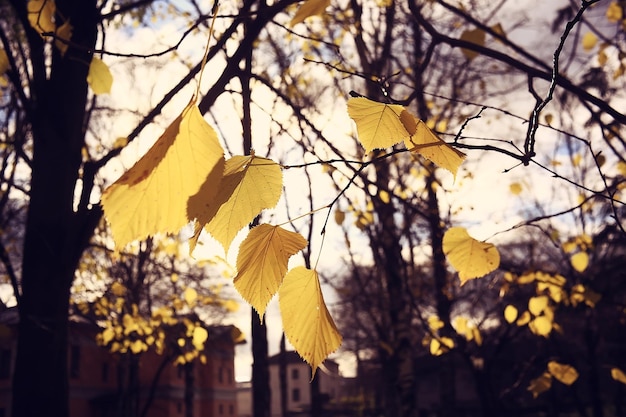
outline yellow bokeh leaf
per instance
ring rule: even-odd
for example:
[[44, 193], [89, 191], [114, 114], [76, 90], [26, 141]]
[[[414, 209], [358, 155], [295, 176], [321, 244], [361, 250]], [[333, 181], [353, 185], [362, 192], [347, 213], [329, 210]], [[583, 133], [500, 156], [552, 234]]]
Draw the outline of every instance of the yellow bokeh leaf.
[[87, 77], [87, 81], [95, 95], [111, 93], [110, 92], [113, 81], [113, 77], [107, 65], [100, 59], [94, 56], [91, 61]]
[[280, 165], [269, 159], [258, 157], [253, 154], [248, 156], [235, 156], [226, 161], [223, 179], [215, 198], [207, 198], [210, 196], [199, 196], [197, 204], [203, 209], [196, 214], [198, 222], [196, 234], [200, 231], [200, 226], [206, 224], [205, 228], [224, 248], [227, 253], [230, 245], [237, 234], [255, 218], [262, 210], [272, 208], [278, 203], [282, 192], [282, 173]]
[[54, 17], [56, 10], [56, 6], [54, 0], [29, 0], [27, 4], [28, 18], [30, 24], [39, 34], [55, 32], [56, 28], [54, 21]]
[[622, 5], [621, 7], [618, 1], [613, 1], [608, 7], [606, 11], [606, 17], [608, 21], [612, 23], [616, 23], [622, 20], [623, 16]]
[[304, 21], [306, 18], [317, 15], [322, 15], [330, 4], [330, 0], [306, 0], [299, 8], [295, 15], [290, 22], [290, 26], [292, 27], [299, 23]]
[[541, 394], [546, 391], [550, 389], [552, 382], [552, 376], [548, 372], [544, 372], [542, 375], [537, 378], [533, 379], [530, 383], [529, 387], [527, 389], [532, 392], [533, 398], [537, 398]]
[[528, 323], [529, 329], [535, 334], [540, 336], [547, 337], [550, 333], [553, 327], [553, 322], [549, 317], [545, 316], [539, 316], [534, 319]]
[[198, 294], [196, 290], [194, 288], [188, 287], [183, 291], [183, 298], [187, 304], [187, 305], [191, 307], [195, 306], [198, 298]]
[[576, 271], [581, 272], [585, 271], [589, 264], [589, 255], [585, 252], [577, 252], [571, 256], [570, 261], [572, 266]]
[[[472, 43], [480, 46], [484, 46], [486, 37], [486, 33], [481, 29], [477, 28], [478, 29], [466, 30], [461, 34], [460, 39], [464, 41]], [[468, 60], [472, 60], [478, 56], [480, 53], [473, 50], [462, 48], [462, 52]]]
[[200, 326], [196, 326], [193, 330], [192, 337], [192, 344], [196, 350], [201, 351], [204, 349], [204, 344], [208, 337], [208, 331], [204, 328]]
[[512, 194], [517, 195], [521, 194], [522, 190], [522, 186], [520, 183], [516, 182], [509, 184], [509, 189]]
[[622, 384], [626, 384], [626, 375], [621, 369], [617, 368], [612, 368], [611, 371], [611, 377], [615, 380], [622, 383]]
[[549, 298], [545, 295], [531, 297], [528, 303], [528, 308], [531, 313], [536, 316], [540, 315], [548, 306]]
[[318, 366], [325, 360], [328, 355], [338, 349], [341, 344], [342, 339], [324, 301], [317, 272], [303, 267], [296, 267], [288, 272], [279, 290], [279, 304], [285, 333], [288, 340], [303, 359], [311, 365], [314, 376]]
[[400, 120], [402, 121], [405, 128], [410, 134], [404, 141], [406, 148], [412, 152], [418, 154], [450, 172], [455, 176], [459, 167], [465, 158], [465, 154], [455, 149], [435, 135], [425, 123], [407, 111], [403, 111], [400, 116]]
[[357, 97], [348, 99], [348, 112], [351, 118], [355, 121], [359, 140], [367, 152], [377, 149], [382, 149], [390, 147], [398, 143], [402, 142], [405, 138], [409, 137], [409, 133], [400, 119], [400, 114], [404, 111], [404, 107], [399, 105], [385, 104], [373, 101], [363, 97]]
[[444, 323], [438, 316], [434, 315], [433, 315], [428, 318], [429, 329], [430, 328], [433, 332], [437, 332], [440, 329], [444, 327]]
[[0, 87], [4, 87], [8, 85], [8, 81], [6, 76], [6, 72], [9, 70], [10, 66], [9, 60], [6, 51], [2, 48], [0, 48]]
[[582, 46], [585, 51], [589, 51], [595, 47], [597, 43], [598, 39], [596, 35], [592, 32], [588, 32], [583, 36], [582, 41]]
[[193, 100], [172, 123], [147, 153], [132, 167], [103, 193], [102, 202], [105, 214], [111, 226], [117, 249], [121, 249], [129, 242], [159, 233], [176, 233], [191, 220], [188, 215], [188, 199], [201, 190], [204, 198], [210, 199], [214, 197], [223, 172], [224, 163], [223, 150], [214, 131], [203, 118]]
[[454, 227], [447, 230], [443, 238], [443, 250], [449, 262], [459, 273], [459, 277], [462, 284], [471, 279], [481, 277], [493, 271], [499, 266], [500, 260], [500, 256], [497, 249], [494, 245], [476, 240], [470, 236], [465, 228], [459, 227]]
[[343, 224], [344, 221], [346, 216], [344, 211], [340, 210], [341, 209], [336, 209], [334, 213], [334, 216], [335, 222], [339, 225]]
[[73, 28], [68, 19], [57, 29], [56, 33], [56, 37], [54, 43], [57, 48], [60, 52], [63, 57], [68, 48], [68, 43], [71, 39], [73, 32]]
[[527, 311], [524, 311], [519, 317], [516, 322], [516, 325], [519, 326], [523, 326], [529, 323], [531, 318], [531, 314]]
[[450, 349], [454, 347], [454, 343], [453, 339], [446, 337], [439, 338], [435, 338], [431, 340], [430, 345], [430, 351], [431, 355], [435, 356], [439, 356], [446, 352]]
[[579, 375], [575, 368], [569, 365], [559, 363], [555, 361], [549, 361], [547, 368], [549, 373], [557, 380], [562, 383], [566, 385], [571, 385], [577, 380]]
[[279, 288], [287, 271], [289, 258], [306, 246], [307, 242], [300, 234], [286, 230], [280, 227], [267, 224], [262, 224], [251, 229], [249, 234], [241, 244], [237, 258], [237, 267], [238, 273], [234, 279], [234, 285], [244, 299], [254, 307], [262, 319], [267, 305]]
[[504, 311], [504, 315], [505, 319], [508, 323], [512, 323], [517, 319], [518, 315], [518, 311], [516, 307], [512, 305], [507, 305]]

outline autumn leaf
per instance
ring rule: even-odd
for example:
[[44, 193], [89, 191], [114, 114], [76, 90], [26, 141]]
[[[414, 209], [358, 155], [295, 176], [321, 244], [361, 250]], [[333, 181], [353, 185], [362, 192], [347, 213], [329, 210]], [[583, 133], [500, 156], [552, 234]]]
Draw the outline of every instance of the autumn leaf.
[[593, 49], [596, 45], [598, 40], [597, 36], [592, 32], [588, 32], [583, 36], [582, 41], [582, 46], [585, 51], [589, 51]]
[[193, 100], [170, 125], [147, 153], [132, 167], [103, 193], [102, 202], [105, 214], [111, 226], [117, 249], [121, 249], [129, 242], [159, 233], [175, 233], [191, 220], [187, 214], [187, 203], [190, 197], [195, 194], [202, 188], [208, 200], [214, 197], [223, 172], [224, 164], [223, 150], [214, 131], [202, 117]]
[[206, 224], [205, 229], [228, 251], [234, 237], [258, 215], [262, 210], [272, 208], [277, 204], [282, 193], [282, 173], [280, 165], [269, 159], [252, 155], [246, 156], [235, 156], [226, 161], [224, 176], [216, 196], [199, 194], [190, 200], [190, 217], [197, 218], [196, 238], [201, 230], [201, 225]]
[[113, 80], [113, 78], [107, 65], [100, 59], [94, 56], [91, 61], [87, 77], [87, 81], [95, 95], [111, 93], [110, 92]]
[[623, 19], [623, 15], [622, 6], [617, 2], [619, 1], [613, 1], [608, 7], [606, 11], [606, 17], [608, 21], [612, 23], [616, 23]]
[[[479, 46], [484, 46], [486, 37], [486, 33], [481, 29], [477, 28], [478, 29], [466, 30], [461, 34], [460, 39], [467, 42], [475, 44]], [[467, 59], [471, 61], [479, 55], [479, 52], [465, 48], [460, 49]]]
[[201, 351], [204, 349], [204, 345], [208, 337], [208, 331], [204, 328], [200, 326], [196, 326], [193, 330], [192, 337], [192, 343], [194, 347], [197, 351]]
[[279, 302], [284, 330], [287, 338], [302, 358], [311, 365], [314, 376], [318, 366], [325, 360], [328, 355], [338, 349], [341, 344], [341, 336], [327, 309], [323, 297], [317, 272], [303, 267], [296, 267], [288, 272], [279, 290]]
[[351, 118], [355, 121], [359, 140], [367, 152], [377, 149], [382, 149], [390, 147], [401, 142], [410, 135], [400, 119], [400, 115], [404, 110], [404, 106], [376, 102], [363, 97], [357, 97], [348, 99], [348, 112]]
[[299, 23], [304, 21], [306, 18], [317, 15], [322, 15], [327, 7], [330, 5], [330, 0], [306, 0], [299, 8], [295, 15], [290, 22], [290, 26], [292, 27]]
[[237, 261], [237, 267], [238, 273], [234, 279], [235, 287], [246, 301], [254, 307], [262, 319], [268, 303], [278, 290], [287, 271], [289, 258], [304, 248], [308, 242], [300, 234], [286, 230], [278, 226], [272, 226], [268, 224], [262, 224], [251, 229], [249, 234], [240, 246]]
[[535, 318], [528, 323], [529, 328], [534, 334], [545, 337], [548, 337], [552, 330], [553, 326], [553, 321], [548, 317], [543, 315]]
[[9, 70], [10, 66], [8, 56], [5, 50], [1, 48], [0, 49], [0, 87], [4, 87], [8, 85], [8, 81], [6, 76], [6, 72]]
[[465, 228], [459, 227], [454, 227], [447, 230], [443, 238], [443, 250], [449, 262], [459, 273], [459, 277], [462, 284], [471, 279], [481, 277], [494, 270], [499, 266], [500, 260], [500, 256], [498, 250], [494, 245], [476, 240], [470, 236]]
[[518, 182], [514, 182], [509, 185], [509, 189], [510, 191], [513, 195], [517, 195], [521, 194], [522, 190], [522, 185]]
[[574, 269], [579, 272], [584, 272], [588, 266], [589, 264], [589, 255], [585, 252], [579, 252], [574, 254], [573, 254], [570, 259], [571, 264]]
[[528, 308], [531, 313], [536, 316], [540, 315], [548, 306], [549, 298], [545, 295], [541, 295], [539, 296], [531, 297], [528, 303]]
[[27, 4], [28, 15], [28, 19], [31, 26], [34, 29], [41, 35], [44, 33], [50, 33], [55, 32], [56, 28], [54, 21], [54, 17], [56, 10], [56, 6], [54, 0], [29, 0]]
[[404, 138], [404, 142], [407, 149], [424, 157], [442, 168], [446, 169], [455, 176], [459, 167], [467, 155], [455, 149], [435, 135], [425, 123], [406, 110], [400, 114], [400, 119], [403, 125], [410, 135]]
[[555, 361], [550, 361], [547, 367], [550, 374], [556, 379], [560, 382], [568, 386], [573, 384], [578, 378], [578, 373], [575, 368], [571, 366], [566, 364], [562, 364]]

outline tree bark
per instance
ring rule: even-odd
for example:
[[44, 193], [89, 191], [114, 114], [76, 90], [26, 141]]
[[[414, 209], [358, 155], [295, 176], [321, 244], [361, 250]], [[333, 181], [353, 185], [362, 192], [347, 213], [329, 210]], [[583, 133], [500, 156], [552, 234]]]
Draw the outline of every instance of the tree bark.
[[255, 310], [252, 310], [252, 351], [253, 355], [252, 376], [252, 381], [253, 417], [270, 417], [271, 392], [269, 381], [268, 355], [267, 338], [267, 331], [265, 323], [261, 321], [259, 316]]

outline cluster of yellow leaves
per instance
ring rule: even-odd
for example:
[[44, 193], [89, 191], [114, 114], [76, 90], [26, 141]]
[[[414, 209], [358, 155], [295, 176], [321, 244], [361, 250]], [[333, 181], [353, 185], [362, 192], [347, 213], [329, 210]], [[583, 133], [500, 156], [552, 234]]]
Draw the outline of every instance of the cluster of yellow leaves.
[[564, 364], [554, 361], [550, 361], [547, 365], [546, 371], [541, 375], [530, 382], [528, 389], [532, 393], [534, 398], [536, 398], [542, 393], [550, 389], [552, 385], [552, 380], [554, 379], [568, 386], [573, 384], [577, 380], [579, 375], [575, 368], [570, 365]]
[[[452, 338], [445, 336], [441, 336], [439, 331], [446, 325], [438, 316], [434, 315], [429, 317], [427, 321], [429, 329], [429, 331], [422, 341], [423, 345], [428, 346], [431, 354], [437, 356], [441, 355], [447, 352], [455, 346], [455, 342]], [[453, 319], [452, 326], [457, 334], [465, 338], [468, 342], [473, 341], [478, 345], [482, 345], [482, 336], [478, 327], [468, 317], [462, 316], [458, 316]]]
[[583, 272], [587, 269], [589, 262], [589, 252], [592, 247], [592, 240], [590, 236], [584, 234], [572, 238], [566, 241], [562, 246], [564, 251], [570, 255], [570, 261], [573, 268], [579, 272]]
[[[189, 245], [192, 252], [203, 229], [207, 231], [228, 251], [236, 235], [264, 210], [275, 207], [282, 193], [282, 171], [280, 165], [269, 159], [252, 154], [247, 156], [236, 155], [225, 161], [224, 151], [213, 128], [202, 117], [193, 99], [144, 156], [103, 193], [102, 202], [105, 214], [111, 226], [117, 250], [121, 250], [130, 242], [160, 233], [175, 233], [191, 222], [195, 222], [195, 233]], [[262, 318], [269, 300], [278, 292], [286, 336], [295, 349], [315, 370], [325, 358], [339, 347], [342, 339], [324, 303], [317, 272], [297, 267], [288, 273], [288, 259], [304, 248], [308, 242], [299, 234], [266, 223], [252, 229], [239, 248], [234, 285], [240, 293], [259, 313]], [[187, 301], [195, 298], [188, 293]]]
[[520, 314], [518, 308], [512, 305], [505, 306], [504, 317], [507, 322], [521, 326], [527, 325], [531, 332], [539, 336], [548, 337], [553, 330], [560, 331], [560, 326], [554, 322], [555, 309], [558, 304], [575, 306], [583, 304], [593, 308], [600, 298], [599, 294], [580, 284], [574, 285], [569, 291], [565, 288], [566, 280], [563, 276], [539, 271], [535, 271], [516, 276], [510, 273], [505, 274], [505, 282], [501, 291], [501, 295], [507, 292], [509, 287], [513, 283], [524, 285], [534, 283], [536, 287], [536, 295], [530, 298], [527, 305], [527, 309]]
[[[597, 56], [597, 60], [599, 65], [604, 67], [607, 63], [609, 58], [609, 54], [607, 54], [607, 49], [610, 48], [610, 44], [606, 42], [599, 42], [599, 38], [595, 33], [590, 31], [584, 34], [581, 40], [581, 47], [587, 52], [592, 52], [598, 45]], [[606, 12], [606, 18], [609, 23], [617, 24], [621, 26], [621, 31], [626, 31], [626, 18], [623, 13], [623, 6], [620, 1], [614, 0], [608, 5]], [[617, 51], [619, 62], [618, 67], [614, 70], [613, 75], [614, 80], [622, 76], [626, 73], [626, 55], [619, 51]]]
[[[29, 0], [27, 4], [28, 18], [30, 25], [34, 29], [43, 37], [53, 35], [55, 47], [59, 50], [63, 57], [68, 49], [68, 44], [71, 40], [73, 29], [69, 19], [64, 21], [60, 24], [56, 21], [59, 15], [56, 11], [56, 4], [54, 0]], [[95, 94], [105, 94], [110, 92], [113, 79], [108, 67], [103, 61], [94, 56], [90, 64], [87, 81]], [[2, 60], [0, 56], [0, 77], [6, 70], [2, 72]], [[0, 86], [3, 84], [0, 78]]]

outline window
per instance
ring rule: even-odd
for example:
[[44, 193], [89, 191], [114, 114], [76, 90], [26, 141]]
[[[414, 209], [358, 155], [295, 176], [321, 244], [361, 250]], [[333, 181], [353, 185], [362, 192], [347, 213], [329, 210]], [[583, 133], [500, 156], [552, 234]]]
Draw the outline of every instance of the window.
[[180, 415], [183, 411], [183, 409], [182, 402], [178, 401], [180, 402], [177, 402], [177, 411]]
[[219, 383], [223, 383], [223, 369], [220, 365], [218, 372], [218, 381]]
[[219, 415], [223, 415], [224, 411], [224, 409], [223, 404], [219, 404], [218, 408], [219, 412]]
[[109, 378], [109, 365], [107, 362], [103, 362], [102, 364], [101, 373], [101, 377], [103, 382], [107, 382]]
[[300, 400], [300, 391], [298, 388], [294, 388], [292, 391], [292, 401], [295, 402], [299, 402]]
[[297, 369], [292, 369], [291, 374], [291, 379], [295, 380], [299, 379], [299, 369], [295, 368]]
[[229, 415], [234, 415], [234, 406], [235, 405], [231, 404], [229, 406]]
[[0, 349], [0, 379], [7, 379], [10, 377], [11, 359], [11, 350], [3, 348], [4, 349]]
[[183, 379], [184, 376], [183, 367], [182, 365], [178, 365], [177, 370], [177, 375], [178, 379]]
[[70, 348], [70, 377], [74, 378], [78, 378], [80, 375], [80, 347], [77, 345], [72, 345]]

